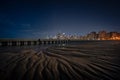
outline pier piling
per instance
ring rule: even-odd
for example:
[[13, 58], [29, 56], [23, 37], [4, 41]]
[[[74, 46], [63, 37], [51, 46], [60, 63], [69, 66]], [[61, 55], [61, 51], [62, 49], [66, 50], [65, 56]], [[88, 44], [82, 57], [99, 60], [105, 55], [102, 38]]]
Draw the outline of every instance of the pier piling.
[[45, 45], [50, 44], [60, 44], [64, 43], [64, 44], [68, 43], [68, 40], [61, 40], [51, 39], [53, 40], [49, 39], [43, 39], [39, 40], [41, 39], [37, 40], [10, 40], [4, 39], [6, 40], [0, 40], [0, 46], [18, 46], [31, 45], [43, 45], [47, 44]]

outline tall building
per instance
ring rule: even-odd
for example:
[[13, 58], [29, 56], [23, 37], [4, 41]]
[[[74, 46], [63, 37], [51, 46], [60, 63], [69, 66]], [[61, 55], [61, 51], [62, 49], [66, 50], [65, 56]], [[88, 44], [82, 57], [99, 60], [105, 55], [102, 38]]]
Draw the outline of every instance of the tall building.
[[109, 39], [116, 40], [120, 40], [120, 33], [116, 32], [110, 32], [111, 34], [111, 38]]
[[58, 33], [56, 36], [57, 39], [66, 39], [67, 38], [65, 34], [66, 33]]
[[108, 32], [106, 35], [106, 40], [110, 40], [111, 36], [111, 32]]
[[97, 33], [95, 32], [89, 32], [91, 33], [87, 34], [87, 40], [96, 40], [97, 38]]
[[105, 31], [101, 31], [99, 32], [98, 33], [98, 40], [106, 40], [106, 38], [107, 32]]

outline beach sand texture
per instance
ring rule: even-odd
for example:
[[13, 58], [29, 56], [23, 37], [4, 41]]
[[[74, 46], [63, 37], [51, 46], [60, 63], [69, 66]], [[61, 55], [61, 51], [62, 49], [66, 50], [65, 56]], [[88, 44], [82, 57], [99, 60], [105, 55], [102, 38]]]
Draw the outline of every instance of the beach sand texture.
[[120, 41], [116, 41], [118, 42], [107, 42], [109, 43], [103, 42], [97, 42], [87, 43], [79, 45], [72, 45], [56, 46], [52, 46], [45, 49], [41, 49], [38, 51], [37, 51], [33, 49], [25, 49], [17, 52], [11, 52], [9, 51], [0, 53], [0, 80], [120, 80], [120, 75], [119, 77], [120, 71], [120, 47]]

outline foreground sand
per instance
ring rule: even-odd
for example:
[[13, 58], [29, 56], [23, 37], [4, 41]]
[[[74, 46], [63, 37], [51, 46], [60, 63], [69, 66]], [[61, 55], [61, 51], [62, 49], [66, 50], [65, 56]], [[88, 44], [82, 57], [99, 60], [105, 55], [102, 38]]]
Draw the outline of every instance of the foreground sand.
[[120, 80], [120, 75], [119, 77], [120, 71], [120, 63], [119, 65], [120, 57], [120, 42], [110, 43], [112, 42], [107, 43], [97, 42], [93, 43], [87, 43], [79, 45], [58, 46], [52, 46], [45, 49], [41, 49], [38, 51], [37, 51], [33, 49], [25, 49], [17, 52], [4, 52], [0, 53], [0, 80]]

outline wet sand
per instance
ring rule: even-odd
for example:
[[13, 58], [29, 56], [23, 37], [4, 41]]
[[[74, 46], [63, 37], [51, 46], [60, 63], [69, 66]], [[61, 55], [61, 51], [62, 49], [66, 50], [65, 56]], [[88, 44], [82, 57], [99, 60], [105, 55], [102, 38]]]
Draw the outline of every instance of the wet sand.
[[14, 49], [10, 51], [2, 52], [0, 54], [0, 80], [120, 80], [120, 56], [120, 41], [110, 41], [108, 42], [84, 42], [84, 44], [79, 44], [75, 45], [71, 44], [72, 45], [51, 46], [43, 49], [37, 50], [31, 48], [17, 51], [14, 51]]

